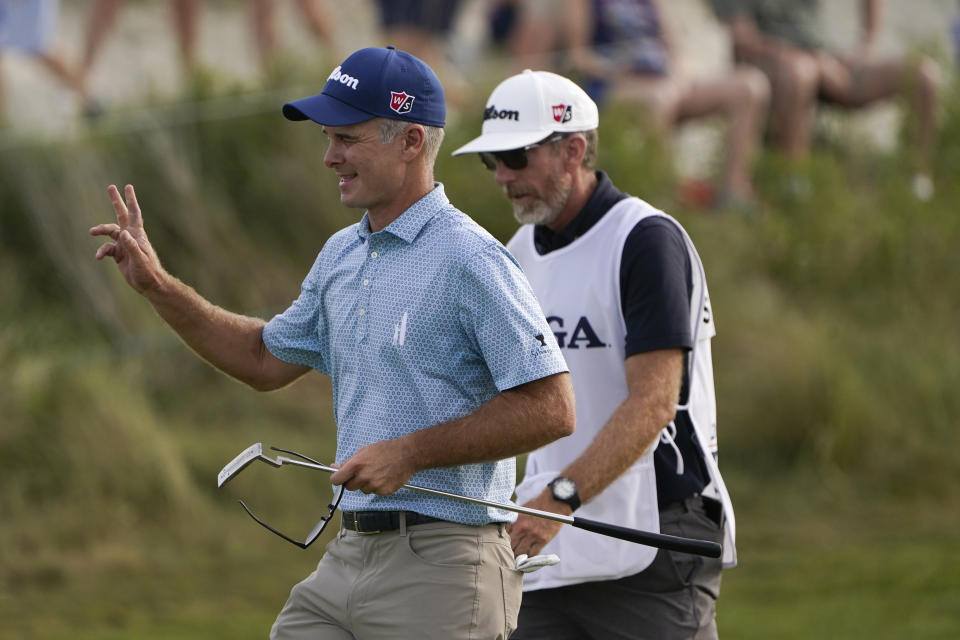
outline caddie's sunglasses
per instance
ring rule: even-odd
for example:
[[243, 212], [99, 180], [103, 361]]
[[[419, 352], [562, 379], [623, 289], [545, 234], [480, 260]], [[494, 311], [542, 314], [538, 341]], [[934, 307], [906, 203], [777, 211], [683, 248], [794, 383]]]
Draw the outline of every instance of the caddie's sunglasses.
[[560, 133], [555, 133], [541, 141], [519, 148], [505, 151], [493, 152], [483, 152], [479, 153], [480, 158], [486, 168], [492, 171], [496, 169], [498, 160], [502, 162], [508, 168], [515, 171], [523, 170], [527, 167], [528, 163], [527, 151], [534, 149], [534, 148], [559, 141], [565, 138], [568, 134]]

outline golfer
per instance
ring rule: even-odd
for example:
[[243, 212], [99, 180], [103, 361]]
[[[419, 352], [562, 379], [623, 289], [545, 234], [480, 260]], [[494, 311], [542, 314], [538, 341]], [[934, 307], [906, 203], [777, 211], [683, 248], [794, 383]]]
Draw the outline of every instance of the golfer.
[[[573, 82], [553, 73], [527, 70], [500, 83], [487, 102], [481, 136], [453, 153], [478, 153], [508, 198], [521, 227], [508, 244], [530, 280], [569, 365], [576, 395], [577, 432], [530, 453], [517, 501], [528, 507], [619, 524], [627, 527], [722, 542], [726, 566], [735, 564], [733, 511], [716, 463], [716, 418], [710, 344], [715, 329], [704, 273], [694, 246], [678, 222], [643, 201], [617, 190], [605, 173], [594, 169], [598, 143], [598, 111], [594, 102]], [[715, 605], [720, 585], [722, 561], [635, 545], [522, 514], [509, 529], [516, 554], [558, 553], [562, 562], [527, 576], [516, 639], [716, 638]]]
[[113, 257], [125, 278], [197, 353], [227, 373], [259, 390], [278, 389], [314, 369], [332, 377], [337, 435], [337, 471], [331, 481], [345, 486], [341, 529], [312, 574], [294, 588], [273, 626], [271, 638], [369, 639], [392, 638], [507, 638], [515, 626], [522, 585], [507, 531], [509, 512], [398, 488], [405, 482], [500, 502], [509, 501], [514, 488], [514, 456], [572, 433], [574, 421], [573, 389], [560, 351], [526, 278], [502, 245], [448, 201], [442, 185], [433, 181], [433, 165], [444, 133], [444, 92], [434, 72], [416, 57], [389, 47], [359, 49], [333, 70], [320, 94], [285, 104], [282, 112], [290, 120], [311, 120], [322, 125], [329, 142], [323, 161], [336, 174], [342, 204], [365, 211], [361, 221], [338, 232], [325, 243], [291, 307], [268, 322], [230, 313], [212, 304], [164, 270], [148, 240], [132, 185], [126, 187], [125, 200], [112, 185], [109, 190], [118, 223], [95, 226], [90, 233], [109, 236], [96, 258]]

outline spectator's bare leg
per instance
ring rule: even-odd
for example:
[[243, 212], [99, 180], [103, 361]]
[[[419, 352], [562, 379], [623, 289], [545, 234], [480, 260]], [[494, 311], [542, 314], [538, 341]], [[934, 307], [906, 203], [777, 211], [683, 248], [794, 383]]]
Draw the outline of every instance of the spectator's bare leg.
[[296, 0], [297, 6], [315, 37], [321, 42], [328, 52], [333, 53], [339, 50], [339, 44], [336, 39], [336, 32], [333, 17], [325, 1], [321, 2], [314, 0]]
[[190, 73], [194, 68], [196, 57], [196, 51], [200, 5], [199, 0], [173, 0], [173, 17], [175, 29], [179, 39], [181, 59], [183, 68]]
[[675, 117], [678, 122], [722, 113], [728, 122], [726, 157], [721, 176], [721, 190], [727, 196], [743, 202], [753, 201], [753, 188], [750, 173], [751, 161], [768, 108], [770, 96], [770, 86], [766, 77], [761, 71], [746, 67], [738, 67], [731, 75], [720, 80], [699, 81], [686, 84], [680, 92]]
[[81, 101], [85, 101], [84, 85], [78, 73], [68, 66], [60, 52], [54, 49], [46, 52], [37, 54], [36, 58], [66, 86], [75, 92], [80, 97]]
[[932, 172], [932, 158], [939, 122], [939, 107], [938, 100], [941, 77], [940, 67], [934, 60], [924, 57], [920, 61], [916, 71], [917, 106], [919, 117], [919, 133], [918, 140], [920, 159], [920, 171]]
[[87, 27], [85, 44], [81, 64], [81, 75], [86, 78], [103, 43], [106, 35], [115, 23], [121, 5], [123, 0], [97, 0], [89, 19]]
[[252, 26], [256, 45], [260, 58], [262, 67], [266, 69], [271, 62], [276, 45], [276, 28], [274, 12], [275, 6], [275, 0], [250, 0]]
[[771, 53], [757, 54], [746, 51], [737, 52], [740, 62], [757, 67], [763, 71], [769, 80], [771, 89], [770, 116], [770, 128], [775, 146], [792, 159], [798, 159], [806, 156], [809, 150], [814, 111], [820, 83], [821, 66], [815, 54], [785, 45], [780, 45]]
[[68, 64], [60, 51], [55, 49], [45, 52], [36, 54], [36, 59], [63, 83], [67, 87], [75, 93], [82, 108], [84, 116], [88, 118], [97, 118], [102, 112], [102, 107], [97, 101], [91, 100], [88, 96], [84, 79], [79, 69], [75, 69]]
[[809, 149], [814, 113], [820, 80], [818, 63], [814, 55], [800, 50], [784, 48], [771, 60], [766, 61], [764, 67], [770, 79], [772, 91], [771, 110], [771, 124], [777, 145], [789, 158], [798, 159], [807, 156]]
[[447, 61], [444, 50], [445, 44], [441, 38], [428, 31], [407, 25], [399, 25], [383, 32], [382, 37], [385, 44], [396, 46], [397, 49], [408, 52], [422, 60], [435, 70], [443, 85], [446, 100], [451, 110], [458, 110], [463, 107], [466, 100], [467, 85], [454, 66]]
[[557, 7], [547, 0], [529, 0], [515, 3], [517, 14], [516, 23], [510, 36], [508, 45], [511, 56], [511, 66], [517, 73], [526, 68], [535, 69], [547, 69], [552, 66], [550, 58], [558, 44]]
[[843, 106], [854, 108], [866, 106], [874, 102], [892, 97], [902, 92], [908, 92], [918, 115], [917, 146], [917, 170], [928, 175], [931, 168], [931, 157], [937, 128], [938, 110], [939, 68], [933, 60], [923, 57], [915, 66], [904, 61], [892, 59], [851, 63], [849, 67], [851, 80], [848, 85], [824, 85], [823, 90], [825, 97]]
[[403, 25], [393, 27], [383, 33], [384, 39], [401, 50], [406, 51], [420, 58], [433, 68], [440, 67], [445, 65], [443, 46], [433, 34], [417, 28]]

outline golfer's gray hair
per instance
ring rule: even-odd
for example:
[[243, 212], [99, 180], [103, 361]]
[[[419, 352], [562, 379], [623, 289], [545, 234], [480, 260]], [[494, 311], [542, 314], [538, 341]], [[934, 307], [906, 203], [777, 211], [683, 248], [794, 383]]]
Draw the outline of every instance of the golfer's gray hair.
[[597, 157], [599, 136], [598, 133], [598, 129], [591, 130], [582, 132], [586, 140], [587, 146], [582, 162], [582, 166], [586, 169], [593, 170], [595, 167]]
[[[583, 135], [586, 143], [586, 147], [581, 164], [582, 169], [594, 171], [596, 162], [599, 136], [597, 129], [575, 132]], [[574, 133], [570, 134], [565, 134], [563, 138], [557, 140], [551, 145], [554, 149], [553, 153], [559, 153], [559, 143]]]
[[[424, 125], [425, 137], [423, 151], [424, 155], [431, 167], [435, 161], [445, 134], [444, 128]], [[406, 130], [411, 123], [407, 121], [387, 118], [378, 118], [380, 129], [380, 139], [383, 144], [387, 144], [391, 142], [401, 133]]]

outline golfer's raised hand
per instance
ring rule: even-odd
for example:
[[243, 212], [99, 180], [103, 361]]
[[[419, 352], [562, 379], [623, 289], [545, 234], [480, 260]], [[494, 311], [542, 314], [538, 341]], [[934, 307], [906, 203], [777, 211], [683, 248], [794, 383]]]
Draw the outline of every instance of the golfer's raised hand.
[[141, 212], [132, 185], [125, 186], [125, 201], [115, 185], [110, 185], [108, 191], [116, 216], [117, 222], [98, 225], [90, 229], [89, 233], [94, 236], [108, 236], [113, 241], [102, 244], [97, 250], [96, 259], [100, 260], [108, 256], [113, 258], [127, 282], [133, 289], [142, 294], [158, 286], [165, 274], [159, 260], [150, 243], [144, 230]]
[[[511, 544], [515, 555], [525, 554], [532, 556], [539, 554], [544, 547], [560, 530], [562, 523], [546, 519], [520, 514], [515, 522], [507, 526], [507, 530], [511, 538]], [[555, 512], [564, 515], [571, 515], [572, 511], [569, 506], [554, 500], [549, 490], [545, 490], [542, 494], [522, 506], [543, 511]]]

